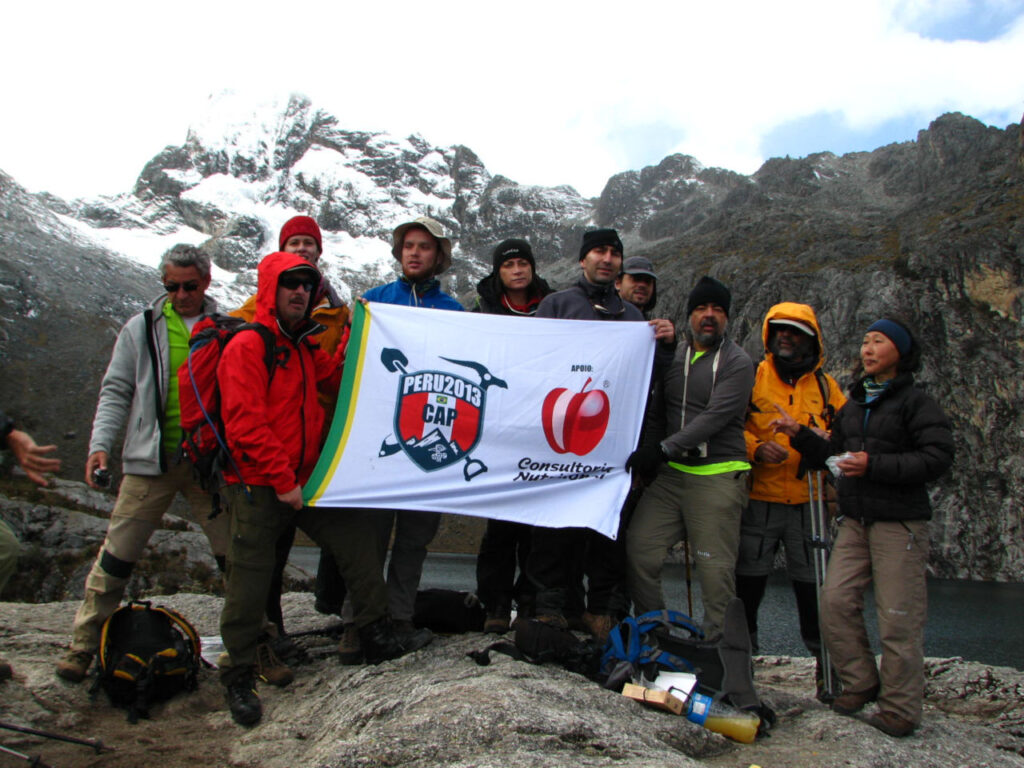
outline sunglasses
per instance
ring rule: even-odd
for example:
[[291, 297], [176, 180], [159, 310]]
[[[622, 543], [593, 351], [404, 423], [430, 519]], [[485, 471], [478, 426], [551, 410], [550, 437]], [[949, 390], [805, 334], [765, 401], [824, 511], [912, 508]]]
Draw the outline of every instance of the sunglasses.
[[307, 292], [312, 293], [316, 282], [307, 275], [280, 275], [278, 282], [279, 286], [290, 290], [294, 290], [302, 286]]
[[172, 282], [163, 284], [164, 289], [169, 293], [177, 293], [180, 289], [184, 289], [186, 292], [191, 293], [197, 291], [200, 285], [200, 281], [192, 280], [184, 283]]

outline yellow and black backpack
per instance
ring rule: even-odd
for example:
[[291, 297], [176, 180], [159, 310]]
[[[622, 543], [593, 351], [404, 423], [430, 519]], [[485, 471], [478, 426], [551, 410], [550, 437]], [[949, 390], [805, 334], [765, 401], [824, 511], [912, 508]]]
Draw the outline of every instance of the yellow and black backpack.
[[128, 709], [128, 720], [135, 723], [139, 717], [149, 718], [149, 704], [169, 699], [181, 691], [189, 692], [196, 690], [198, 671], [201, 663], [200, 640], [194, 628], [183, 616], [169, 608], [133, 601], [121, 607], [109, 617], [102, 628], [98, 658], [99, 673], [93, 688], [94, 694], [100, 687], [106, 692], [112, 705]]

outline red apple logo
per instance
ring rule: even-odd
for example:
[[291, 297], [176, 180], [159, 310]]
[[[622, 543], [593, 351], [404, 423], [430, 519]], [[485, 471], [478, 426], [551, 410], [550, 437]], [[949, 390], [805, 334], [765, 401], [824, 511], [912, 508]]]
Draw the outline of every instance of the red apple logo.
[[572, 392], [565, 388], [557, 388], [548, 393], [543, 403], [542, 420], [545, 436], [550, 447], [559, 454], [570, 453], [582, 456], [593, 450], [600, 442], [606, 431], [610, 414], [609, 398], [603, 390], [585, 391], [593, 379], [588, 378], [580, 392]]

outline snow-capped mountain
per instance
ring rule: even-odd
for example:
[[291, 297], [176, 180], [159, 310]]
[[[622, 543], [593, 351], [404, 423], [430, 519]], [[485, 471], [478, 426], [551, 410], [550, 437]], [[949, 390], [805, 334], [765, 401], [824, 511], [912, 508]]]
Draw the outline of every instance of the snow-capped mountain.
[[424, 214], [441, 221], [455, 243], [454, 268], [445, 281], [450, 292], [461, 293], [489, 269], [489, 249], [503, 237], [530, 233], [538, 253], [552, 257], [562, 251], [567, 222], [587, 220], [592, 205], [571, 188], [523, 187], [501, 177], [492, 177], [474, 153], [463, 146], [435, 147], [419, 136], [402, 137], [341, 129], [337, 120], [300, 95], [256, 105], [228, 93], [212, 99], [207, 111], [192, 126], [182, 147], [168, 147], [146, 164], [132, 192], [112, 197], [76, 201], [65, 206], [65, 222], [87, 238], [144, 265], [155, 266], [161, 253], [176, 241], [200, 245], [211, 253], [216, 266], [214, 296], [234, 305], [255, 289], [254, 268], [262, 256], [276, 249], [278, 228], [291, 216], [302, 213], [316, 217], [324, 233], [324, 255], [321, 265], [344, 299], [395, 277], [389, 235], [399, 223]]

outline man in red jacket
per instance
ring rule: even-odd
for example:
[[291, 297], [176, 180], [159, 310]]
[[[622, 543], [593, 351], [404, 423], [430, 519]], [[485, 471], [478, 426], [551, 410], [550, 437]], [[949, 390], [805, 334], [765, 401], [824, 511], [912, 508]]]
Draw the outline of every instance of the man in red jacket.
[[303, 507], [302, 490], [318, 459], [324, 414], [317, 397], [318, 382], [337, 389], [345, 349], [341, 345], [332, 357], [308, 340], [322, 327], [310, 319], [310, 296], [320, 281], [319, 270], [299, 255], [281, 252], [268, 255], [259, 265], [255, 321], [271, 329], [275, 339], [272, 371], [267, 369], [264, 338], [258, 333], [241, 331], [226, 345], [217, 370], [222, 402], [221, 413], [233, 466], [225, 472], [225, 495], [231, 516], [231, 541], [227, 557], [227, 584], [220, 631], [228, 656], [220, 673], [233, 719], [244, 726], [257, 723], [263, 712], [255, 687], [255, 664], [265, 602], [273, 574], [276, 541], [287, 526], [295, 524], [335, 556], [350, 592], [366, 661], [376, 663], [421, 647], [416, 636], [403, 644], [396, 637], [387, 612], [387, 593], [368, 515], [356, 513], [341, 515]]

